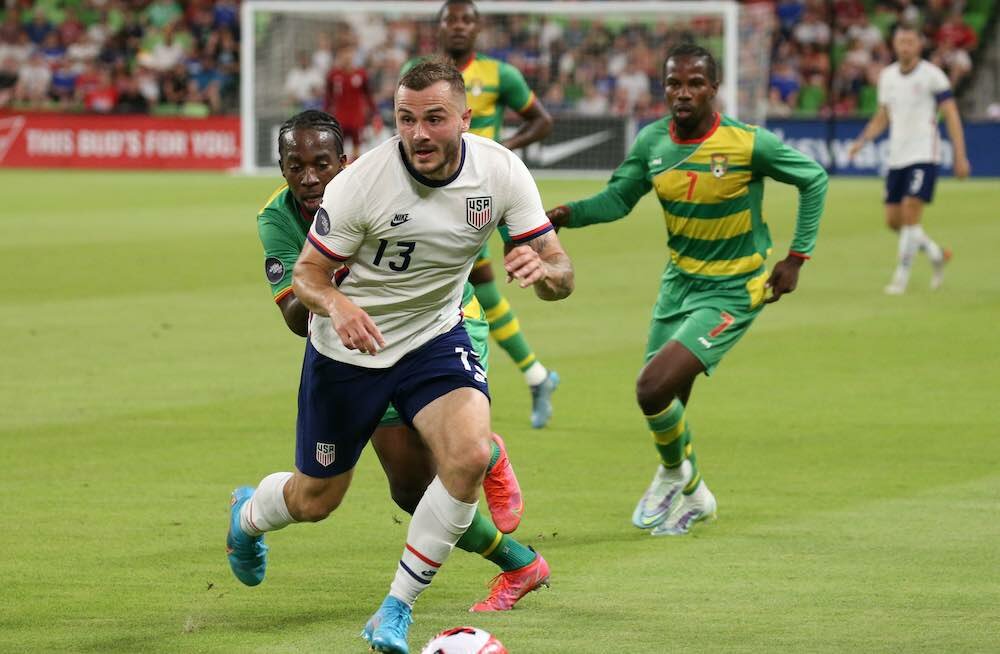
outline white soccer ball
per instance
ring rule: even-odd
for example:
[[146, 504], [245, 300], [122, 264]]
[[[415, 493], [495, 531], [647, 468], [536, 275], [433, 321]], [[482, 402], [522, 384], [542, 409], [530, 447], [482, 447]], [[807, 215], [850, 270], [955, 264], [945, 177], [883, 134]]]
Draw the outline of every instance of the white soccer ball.
[[509, 654], [503, 644], [488, 632], [474, 627], [463, 626], [449, 629], [441, 632], [425, 645], [420, 654]]

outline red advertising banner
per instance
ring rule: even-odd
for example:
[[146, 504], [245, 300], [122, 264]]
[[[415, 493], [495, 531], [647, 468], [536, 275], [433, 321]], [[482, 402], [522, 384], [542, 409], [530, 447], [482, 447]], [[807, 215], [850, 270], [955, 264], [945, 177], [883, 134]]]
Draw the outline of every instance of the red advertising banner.
[[40, 113], [0, 113], [0, 167], [92, 168], [163, 169], [224, 169], [238, 167], [240, 163], [240, 122], [238, 117], [184, 118], [160, 118], [134, 115], [120, 116], [86, 116]]

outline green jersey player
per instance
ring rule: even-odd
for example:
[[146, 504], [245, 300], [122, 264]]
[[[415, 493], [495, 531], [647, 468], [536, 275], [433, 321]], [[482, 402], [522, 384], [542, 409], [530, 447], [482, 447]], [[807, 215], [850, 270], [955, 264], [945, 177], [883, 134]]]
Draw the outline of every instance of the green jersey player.
[[[501, 143], [510, 150], [522, 148], [545, 138], [552, 130], [553, 121], [518, 69], [507, 63], [475, 51], [477, 37], [482, 26], [481, 17], [472, 0], [446, 0], [438, 14], [438, 39], [441, 50], [461, 71], [466, 87], [467, 102], [472, 114], [469, 132]], [[488, 246], [483, 246], [470, 275], [476, 296], [486, 312], [491, 335], [517, 365], [530, 389], [532, 400], [531, 424], [533, 428], [543, 428], [552, 415], [551, 397], [559, 383], [559, 375], [543, 366], [520, 328], [520, 324], [509, 302], [501, 293], [495, 282]], [[522, 120], [521, 128], [507, 139], [502, 138], [503, 117], [507, 109], [514, 110]], [[414, 59], [404, 65], [401, 75], [410, 69], [420, 60]]]
[[[708, 50], [687, 43], [672, 50], [666, 61], [664, 82], [671, 115], [653, 122], [640, 132], [625, 161], [618, 167], [605, 190], [592, 197], [550, 210], [549, 217], [557, 227], [578, 227], [616, 220], [628, 214], [643, 195], [654, 188], [664, 213], [668, 234], [669, 259], [653, 313], [644, 366], [637, 382], [637, 399], [651, 430], [660, 460], [654, 479], [633, 512], [633, 524], [657, 535], [685, 534], [696, 521], [714, 516], [717, 503], [698, 472], [685, 411], [696, 376], [711, 373], [725, 354], [744, 335], [765, 304], [795, 290], [800, 268], [813, 250], [827, 186], [827, 173], [814, 161], [780, 142], [772, 132], [745, 124], [714, 111], [713, 103], [719, 84], [717, 64]], [[769, 274], [764, 263], [773, 245], [761, 208], [765, 176], [797, 186], [800, 193], [798, 216], [789, 254]]]
[[[320, 111], [305, 111], [286, 121], [279, 130], [279, 165], [287, 183], [273, 193], [258, 214], [258, 230], [265, 256], [265, 274], [274, 298], [290, 330], [300, 336], [308, 336], [310, 314], [292, 292], [292, 271], [323, 198], [325, 187], [345, 166], [340, 126], [332, 116]], [[493, 434], [491, 463], [483, 485], [494, 523], [478, 513], [458, 544], [459, 548], [482, 555], [503, 569], [489, 598], [475, 605], [473, 610], [508, 610], [529, 591], [537, 587], [548, 574], [548, 567], [542, 557], [507, 534], [516, 529], [523, 508], [522, 497], [501, 437]], [[435, 474], [430, 452], [414, 431], [402, 423], [395, 409], [391, 407], [370, 439], [388, 478], [392, 499], [403, 509], [411, 514]], [[488, 356], [488, 324], [468, 282], [462, 300], [465, 327], [484, 367]]]

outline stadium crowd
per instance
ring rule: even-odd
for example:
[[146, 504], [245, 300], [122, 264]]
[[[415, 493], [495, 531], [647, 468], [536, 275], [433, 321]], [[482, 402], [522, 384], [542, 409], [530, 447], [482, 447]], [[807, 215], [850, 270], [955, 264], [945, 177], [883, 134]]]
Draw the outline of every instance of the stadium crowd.
[[953, 87], [958, 87], [972, 71], [972, 56], [979, 44], [977, 29], [983, 30], [995, 0], [835, 0], [831, 3], [821, 0], [779, 0], [776, 4], [778, 26], [772, 58], [773, 62], [769, 96], [769, 114], [781, 116], [795, 114], [812, 115], [832, 112], [841, 115], [870, 115], [877, 107], [877, 79], [881, 69], [893, 61], [888, 41], [894, 27], [900, 24], [919, 28], [924, 37], [924, 57], [947, 72]]
[[[238, 111], [239, 0], [5, 0], [0, 30], [0, 107], [195, 116]], [[969, 76], [980, 33], [994, 8], [993, 0], [776, 0], [768, 111], [771, 115], [871, 114], [877, 105], [876, 81], [880, 70], [892, 60], [887, 38], [897, 23], [919, 25], [925, 35], [926, 57], [943, 68], [957, 87]], [[551, 112], [585, 115], [631, 115], [644, 120], [664, 113], [660, 68], [667, 49], [683, 39], [694, 39], [720, 53], [722, 24], [715, 18], [676, 19], [619, 27], [613, 21], [557, 20], [519, 16], [491, 16], [479, 40], [483, 52], [517, 66]], [[300, 53], [297, 63], [288, 73], [284, 90], [290, 109], [325, 107], [326, 78], [341, 49], [351, 46], [356, 66], [366, 69], [373, 101], [385, 117], [391, 115], [392, 95], [400, 66], [412, 56], [436, 51], [436, 25], [431, 21], [393, 20], [360, 34], [346, 26], [320, 37], [311, 52]]]
[[238, 112], [239, 46], [239, 6], [235, 0], [6, 0], [0, 25], [0, 105], [32, 110], [80, 111], [94, 113], [150, 113], [195, 116]]

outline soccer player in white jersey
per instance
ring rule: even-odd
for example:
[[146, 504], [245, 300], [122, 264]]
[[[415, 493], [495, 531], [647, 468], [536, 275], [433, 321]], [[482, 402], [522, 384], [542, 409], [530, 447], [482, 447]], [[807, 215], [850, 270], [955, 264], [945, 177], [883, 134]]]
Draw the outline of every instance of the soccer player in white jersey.
[[547, 301], [568, 297], [574, 286], [573, 269], [544, 212], [536, 186], [525, 165], [506, 148], [487, 139], [467, 134], [470, 118], [461, 73], [450, 63], [433, 59], [416, 65], [400, 81], [394, 98], [398, 135], [366, 154], [329, 182], [293, 274], [293, 292], [314, 316], [300, 381], [295, 474], [277, 473], [264, 479], [252, 495], [235, 495], [230, 525], [231, 563], [240, 578], [264, 574], [266, 552], [262, 534], [298, 521], [320, 521], [339, 505], [349, 486], [354, 466], [371, 433], [390, 403], [426, 442], [437, 464], [437, 475], [415, 508], [389, 593], [362, 633], [375, 651], [408, 654], [407, 638], [413, 603], [430, 582], [472, 520], [489, 457], [490, 413], [487, 379], [462, 325], [461, 304], [464, 284], [479, 250], [499, 223], [506, 224], [511, 236], [503, 265], [509, 277]]
[[954, 174], [963, 179], [970, 173], [960, 115], [947, 76], [936, 66], [921, 58], [920, 34], [912, 27], [898, 27], [891, 42], [898, 60], [881, 71], [878, 83], [878, 109], [848, 152], [853, 158], [864, 145], [890, 127], [888, 172], [886, 180], [885, 199], [886, 220], [890, 229], [899, 232], [897, 267], [885, 292], [892, 295], [903, 295], [908, 285], [912, 263], [918, 251], [926, 252], [933, 266], [931, 288], [935, 290], [943, 283], [944, 268], [951, 255], [949, 250], [940, 246], [925, 233], [920, 223], [924, 205], [932, 200], [940, 155], [940, 142], [937, 124], [938, 109], [942, 112], [954, 152]]

